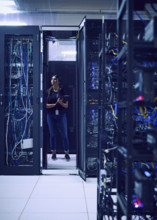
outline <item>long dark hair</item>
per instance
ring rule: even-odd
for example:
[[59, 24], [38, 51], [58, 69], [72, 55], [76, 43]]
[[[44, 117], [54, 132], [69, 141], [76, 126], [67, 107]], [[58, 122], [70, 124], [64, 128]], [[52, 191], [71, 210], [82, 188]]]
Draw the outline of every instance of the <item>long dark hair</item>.
[[[54, 77], [59, 81], [60, 84], [61, 80], [61, 79], [59, 75], [55, 74], [56, 75], [52, 75], [51, 78], [51, 80], [53, 76]], [[48, 93], [47, 100], [47, 102], [51, 91], [53, 88], [53, 86], [52, 86], [48, 89]]]
[[61, 79], [59, 75], [57, 74], [53, 75], [51, 77], [51, 80], [53, 76], [54, 77], [57, 79], [58, 79], [59, 82], [61, 82]]

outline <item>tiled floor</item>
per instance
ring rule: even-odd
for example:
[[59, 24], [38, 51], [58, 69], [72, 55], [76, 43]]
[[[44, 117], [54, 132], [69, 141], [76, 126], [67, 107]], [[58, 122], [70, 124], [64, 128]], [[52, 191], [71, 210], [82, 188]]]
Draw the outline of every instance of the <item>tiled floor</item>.
[[51, 157], [53, 155], [49, 154], [47, 156], [48, 169], [63, 169], [61, 170], [65, 169], [63, 170], [67, 169], [65, 170], [69, 169], [67, 170], [72, 169], [70, 170], [75, 169], [76, 169], [76, 156], [75, 154], [71, 154], [70, 157], [71, 158], [70, 161], [67, 162], [65, 159], [65, 155], [63, 154], [57, 154], [57, 160], [52, 160]]
[[49, 171], [48, 175], [32, 176], [0, 176], [0, 219], [3, 220], [96, 220], [96, 204], [97, 198], [96, 185], [96, 178], [87, 178], [87, 181], [85, 182], [77, 175], [69, 175], [68, 171], [67, 169], [66, 173], [57, 174]]

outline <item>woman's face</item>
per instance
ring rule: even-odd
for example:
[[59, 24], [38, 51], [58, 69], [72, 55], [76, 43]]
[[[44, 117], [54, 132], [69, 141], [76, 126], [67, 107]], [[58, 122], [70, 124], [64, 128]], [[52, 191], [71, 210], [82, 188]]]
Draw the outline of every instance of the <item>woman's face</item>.
[[51, 79], [51, 84], [54, 86], [59, 86], [59, 81], [54, 75]]

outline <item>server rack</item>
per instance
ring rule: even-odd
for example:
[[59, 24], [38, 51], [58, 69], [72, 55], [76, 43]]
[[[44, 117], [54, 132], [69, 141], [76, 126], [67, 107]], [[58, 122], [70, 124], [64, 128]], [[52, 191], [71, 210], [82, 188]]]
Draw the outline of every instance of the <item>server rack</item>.
[[40, 122], [40, 109], [39, 104], [40, 100], [39, 91], [40, 90], [39, 85], [40, 74], [39, 67], [39, 27], [35, 26], [20, 27], [13, 27], [5, 26], [0, 28], [0, 45], [1, 49], [0, 56], [1, 73], [0, 90], [0, 121], [1, 127], [0, 138], [1, 142], [0, 165], [0, 173], [13, 175], [18, 174], [26, 175], [27, 174], [40, 174], [40, 159], [39, 155], [40, 149], [40, 140], [39, 136]]
[[118, 3], [117, 29], [118, 37], [118, 53], [117, 57], [118, 63], [118, 91], [119, 95], [118, 102], [118, 140], [117, 161], [117, 219], [123, 219], [123, 217], [129, 220], [136, 218], [139, 219], [156, 219], [157, 215], [156, 211], [157, 207], [155, 187], [156, 187], [156, 173], [157, 169], [156, 162], [157, 162], [155, 146], [156, 142], [155, 134], [156, 130], [156, 121], [157, 117], [155, 109], [156, 91], [156, 64], [154, 64], [157, 54], [157, 50], [155, 41], [156, 35], [154, 31], [151, 34], [151, 29], [155, 30], [155, 26], [149, 24], [151, 26], [149, 30], [148, 21], [137, 21], [135, 14], [144, 9], [145, 3], [152, 3], [156, 1], [139, 1], [125, 0], [123, 1], [119, 0]]
[[117, 48], [116, 20], [106, 20], [102, 19], [102, 34], [100, 40], [99, 65], [100, 65], [99, 72], [100, 76], [99, 77], [100, 81], [99, 88], [99, 134], [98, 138], [99, 142], [98, 148], [99, 148], [98, 160], [97, 199], [97, 220], [108, 219], [112, 218], [113, 220], [116, 215], [116, 182], [115, 184], [116, 176], [116, 156], [115, 152], [117, 148], [117, 118], [116, 114], [117, 110], [117, 64], [116, 60]]
[[98, 99], [99, 77], [99, 63], [98, 59], [99, 47], [99, 35], [101, 32], [101, 20], [86, 19], [86, 17], [82, 22], [80, 26], [80, 30], [78, 34], [78, 68], [79, 96], [79, 105], [78, 103], [79, 109], [79, 135], [78, 133], [79, 141], [79, 151], [78, 166], [80, 174], [84, 180], [88, 176], [96, 177], [97, 173], [97, 168], [98, 146]]

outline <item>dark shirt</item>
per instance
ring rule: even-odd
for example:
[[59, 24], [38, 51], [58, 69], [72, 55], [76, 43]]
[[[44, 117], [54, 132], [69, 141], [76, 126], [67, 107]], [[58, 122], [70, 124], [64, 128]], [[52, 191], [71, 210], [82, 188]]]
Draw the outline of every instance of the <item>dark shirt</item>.
[[[67, 99], [66, 94], [65, 96], [65, 91], [61, 88], [58, 92], [54, 92], [52, 88], [49, 94], [48, 90], [47, 93], [47, 103], [50, 104], [54, 104], [56, 103], [58, 98], [61, 98], [64, 103], [66, 103]], [[59, 114], [61, 114], [65, 113], [66, 109], [58, 103], [57, 103], [55, 107], [51, 108], [47, 108], [47, 113], [51, 114], [55, 114], [55, 111], [58, 110], [59, 110]]]

